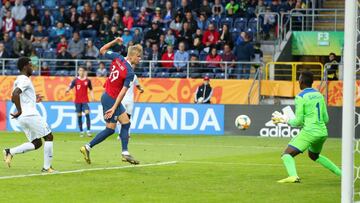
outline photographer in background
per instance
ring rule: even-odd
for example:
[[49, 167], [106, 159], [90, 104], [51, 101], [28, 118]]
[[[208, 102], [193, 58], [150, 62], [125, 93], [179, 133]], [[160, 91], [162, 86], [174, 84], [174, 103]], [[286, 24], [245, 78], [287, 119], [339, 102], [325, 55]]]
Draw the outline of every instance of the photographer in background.
[[204, 83], [198, 87], [195, 93], [195, 103], [200, 104], [209, 104], [211, 103], [210, 100], [212, 96], [213, 91], [209, 83], [210, 81], [209, 77], [207, 76], [205, 76], [204, 79]]

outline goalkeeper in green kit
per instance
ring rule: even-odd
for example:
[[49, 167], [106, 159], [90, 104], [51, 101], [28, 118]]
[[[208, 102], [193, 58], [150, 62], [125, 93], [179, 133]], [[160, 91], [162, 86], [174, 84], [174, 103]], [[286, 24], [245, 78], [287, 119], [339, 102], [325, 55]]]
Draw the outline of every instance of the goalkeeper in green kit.
[[295, 163], [295, 156], [308, 150], [308, 154], [309, 158], [328, 169], [336, 175], [341, 176], [341, 170], [330, 160], [326, 157], [320, 154], [324, 143], [328, 136], [326, 124], [328, 123], [329, 119], [326, 106], [323, 95], [312, 87], [313, 79], [313, 73], [306, 71], [301, 73], [299, 79], [300, 89], [303, 91], [297, 95], [295, 99], [295, 118], [291, 119], [277, 111], [272, 114], [272, 119], [275, 124], [282, 123], [287, 123], [293, 127], [301, 127], [300, 133], [290, 141], [281, 158], [283, 161], [289, 177], [278, 181], [280, 183], [299, 183], [300, 179], [297, 173]]

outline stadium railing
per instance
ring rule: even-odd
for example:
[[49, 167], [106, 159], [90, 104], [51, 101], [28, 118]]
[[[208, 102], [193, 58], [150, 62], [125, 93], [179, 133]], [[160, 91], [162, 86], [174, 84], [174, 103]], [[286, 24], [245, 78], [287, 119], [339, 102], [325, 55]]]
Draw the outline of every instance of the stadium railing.
[[[318, 62], [268, 62], [265, 67], [265, 79], [278, 80], [287, 80], [296, 81], [299, 74], [301, 70], [309, 70], [313, 72], [315, 77], [315, 79], [320, 80], [323, 78], [324, 70], [324, 66], [322, 63]], [[317, 65], [317, 68], [312, 67]], [[305, 67], [302, 66], [307, 66]]]

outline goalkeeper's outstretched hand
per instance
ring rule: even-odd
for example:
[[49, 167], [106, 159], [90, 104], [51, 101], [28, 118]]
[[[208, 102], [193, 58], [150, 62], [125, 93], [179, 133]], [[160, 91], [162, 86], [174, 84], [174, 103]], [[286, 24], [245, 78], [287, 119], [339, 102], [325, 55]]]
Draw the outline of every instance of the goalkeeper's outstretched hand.
[[272, 120], [274, 124], [284, 123], [284, 124], [288, 122], [289, 118], [281, 113], [277, 111], [275, 111], [272, 115]]

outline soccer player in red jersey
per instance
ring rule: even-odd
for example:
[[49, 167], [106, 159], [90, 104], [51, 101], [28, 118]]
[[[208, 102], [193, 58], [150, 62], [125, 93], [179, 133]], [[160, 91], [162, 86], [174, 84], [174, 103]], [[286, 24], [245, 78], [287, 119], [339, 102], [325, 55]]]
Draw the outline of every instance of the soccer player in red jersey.
[[80, 131], [80, 137], [83, 137], [84, 135], [83, 129], [82, 124], [83, 126], [82, 117], [82, 112], [84, 112], [85, 113], [87, 129], [87, 136], [91, 136], [90, 130], [91, 126], [91, 122], [89, 112], [90, 114], [90, 109], [88, 104], [89, 102], [88, 94], [88, 90], [90, 90], [91, 101], [95, 100], [94, 99], [93, 91], [91, 80], [90, 81], [87, 77], [86, 69], [82, 66], [80, 66], [78, 70], [78, 74], [79, 76], [73, 80], [66, 91], [66, 95], [70, 90], [75, 87], [75, 105], [76, 111], [78, 118], [78, 123]]
[[106, 122], [106, 129], [97, 134], [96, 137], [87, 144], [79, 149], [84, 156], [85, 161], [89, 164], [91, 163], [90, 158], [90, 150], [96, 145], [100, 143], [108, 137], [114, 134], [117, 122], [120, 122], [121, 126], [120, 137], [122, 145], [122, 160], [134, 164], [139, 164], [139, 162], [132, 157], [128, 151], [130, 120], [121, 102], [134, 78], [134, 73], [133, 68], [140, 63], [143, 51], [142, 45], [135, 45], [128, 48], [127, 56], [124, 57], [118, 53], [113, 52], [108, 49], [122, 42], [122, 38], [119, 37], [106, 44], [100, 49], [100, 53], [112, 61], [110, 65], [110, 74], [105, 83], [105, 91], [101, 98], [101, 102], [103, 109], [104, 118]]

